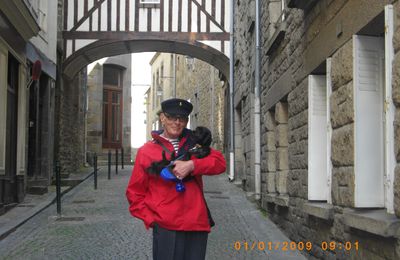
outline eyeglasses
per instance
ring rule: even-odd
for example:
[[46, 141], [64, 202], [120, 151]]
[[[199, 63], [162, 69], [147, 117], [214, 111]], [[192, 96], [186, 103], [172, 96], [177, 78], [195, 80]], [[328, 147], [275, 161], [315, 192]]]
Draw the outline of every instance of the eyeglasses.
[[170, 115], [166, 113], [164, 113], [164, 114], [169, 121], [175, 121], [173, 122], [177, 121], [181, 123], [184, 123], [188, 121], [188, 117], [185, 117], [177, 115]]

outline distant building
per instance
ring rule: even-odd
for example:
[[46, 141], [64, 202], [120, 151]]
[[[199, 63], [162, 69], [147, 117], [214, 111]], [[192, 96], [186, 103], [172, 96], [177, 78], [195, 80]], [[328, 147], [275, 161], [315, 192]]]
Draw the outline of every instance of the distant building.
[[224, 150], [224, 127], [225, 105], [225, 96], [226, 84], [225, 79], [221, 78], [219, 71], [212, 66], [200, 60], [187, 56], [165, 53], [156, 53], [150, 63], [152, 67], [152, 82], [151, 87], [146, 94], [147, 100], [147, 127], [148, 133], [147, 138], [150, 139], [150, 131], [156, 129], [162, 129], [157, 114], [161, 109], [160, 104], [164, 100], [174, 97], [185, 99], [191, 102], [194, 107], [189, 119], [188, 128], [194, 129], [198, 126], [204, 126], [209, 128], [213, 135], [213, 146], [220, 150]]
[[[86, 135], [86, 161], [91, 163], [95, 152], [101, 162], [107, 160], [108, 151], [111, 151], [113, 155], [117, 149], [121, 157], [121, 148], [124, 152], [124, 164], [130, 163], [131, 158], [131, 58], [131, 54], [123, 55], [106, 58], [105, 63], [96, 62], [92, 70], [88, 71], [86, 107]], [[114, 154], [111, 160], [115, 161]]]

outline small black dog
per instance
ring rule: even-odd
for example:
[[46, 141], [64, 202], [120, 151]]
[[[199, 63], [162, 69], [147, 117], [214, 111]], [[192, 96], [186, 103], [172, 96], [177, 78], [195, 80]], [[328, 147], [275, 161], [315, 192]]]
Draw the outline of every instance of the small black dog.
[[[200, 126], [195, 129], [189, 137], [189, 141], [195, 145], [189, 149], [180, 160], [189, 160], [192, 155], [198, 158], [203, 158], [209, 155], [211, 150], [210, 147], [212, 140], [212, 135], [210, 130], [205, 127]], [[165, 151], [162, 151], [162, 160], [160, 161], [152, 162], [150, 166], [147, 168], [147, 172], [154, 174], [160, 174], [161, 170], [170, 164], [170, 162], [176, 159], [175, 153], [172, 153], [170, 160], [166, 159]]]

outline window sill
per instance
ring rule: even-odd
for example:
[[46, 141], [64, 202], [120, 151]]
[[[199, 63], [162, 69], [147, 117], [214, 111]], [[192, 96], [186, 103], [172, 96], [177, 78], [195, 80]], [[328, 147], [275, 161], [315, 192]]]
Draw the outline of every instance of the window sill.
[[269, 203], [273, 203], [279, 206], [286, 207], [290, 206], [289, 205], [289, 197], [290, 196], [286, 195], [269, 194], [265, 195], [265, 200]]
[[303, 205], [303, 211], [309, 215], [322, 219], [327, 220], [333, 220], [334, 213], [333, 210], [333, 206], [330, 204], [322, 202], [308, 202]]
[[381, 236], [386, 238], [391, 237], [397, 237], [400, 226], [400, 220], [395, 215], [387, 213], [385, 209], [345, 209], [343, 213], [344, 217], [344, 222], [347, 226]]
[[269, 56], [277, 49], [284, 38], [286, 30], [286, 23], [287, 22], [283, 21], [278, 24], [275, 32], [267, 44], [267, 55]]

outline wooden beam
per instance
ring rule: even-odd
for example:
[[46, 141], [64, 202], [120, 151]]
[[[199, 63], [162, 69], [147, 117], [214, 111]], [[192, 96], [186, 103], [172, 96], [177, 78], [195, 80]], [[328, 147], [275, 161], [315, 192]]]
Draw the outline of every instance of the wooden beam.
[[[204, 7], [195, 0], [189, 0], [191, 1], [198, 6], [199, 10], [200, 10], [205, 14], [207, 18], [211, 20], [211, 22], [212, 22], [219, 28], [224, 32], [226, 32], [224, 28], [215, 20], [215, 17], [212, 17], [205, 9], [205, 7]], [[198, 17], [198, 21], [200, 20]], [[224, 2], [223, 0], [222, 2]], [[222, 17], [224, 17], [223, 15]]]
[[110, 31], [111, 31], [111, 17], [112, 5], [112, 1], [110, 0], [106, 0], [108, 1], [107, 4], [107, 30]]
[[134, 31], [137, 31], [135, 32], [139, 31], [139, 0], [135, 0], [135, 18]]
[[118, 32], [113, 31], [109, 32], [99, 32], [77, 31], [72, 32], [68, 31], [64, 31], [63, 36], [65, 40], [84, 39], [107, 40], [150, 40], [153, 38], [155, 38], [167, 41], [173, 41], [178, 40], [190, 42], [202, 40], [229, 41], [229, 33], [223, 32], [204, 33], [186, 32], [125, 32], [122, 31]]
[[[93, 13], [95, 11], [98, 9], [99, 9], [99, 31], [100, 29], [100, 13], [101, 7], [100, 7], [103, 2], [107, 0], [100, 0], [97, 2], [95, 2], [93, 7], [88, 11], [86, 15], [85, 15], [76, 23], [74, 23], [74, 25], [71, 29], [70, 31], [77, 31], [75, 30], [86, 21]], [[66, 19], [65, 16], [64, 19]]]
[[127, 0], [125, 2], [125, 31], [129, 31], [130, 19], [129, 21], [130, 15], [130, 2], [131, 1]]
[[151, 31], [152, 25], [152, 10], [151, 8], [147, 8], [147, 30], [150, 31]]
[[181, 31], [182, 27], [182, 0], [179, 0], [178, 3], [178, 32], [181, 32], [182, 30]]
[[168, 22], [168, 31], [171, 32], [172, 32], [172, 15], [173, 7], [172, 9], [173, 3], [173, 1], [171, 0], [169, 0], [169, 6], [168, 10], [169, 8], [168, 17], [169, 15]]

